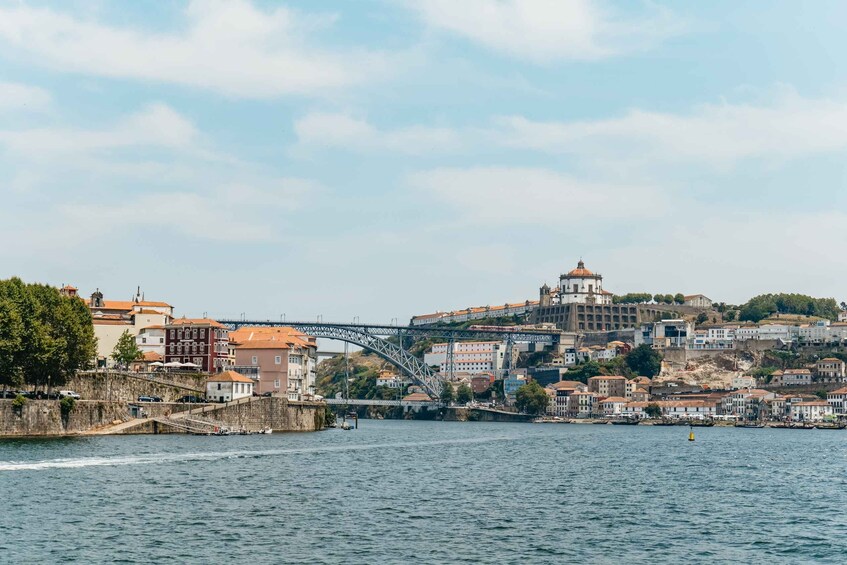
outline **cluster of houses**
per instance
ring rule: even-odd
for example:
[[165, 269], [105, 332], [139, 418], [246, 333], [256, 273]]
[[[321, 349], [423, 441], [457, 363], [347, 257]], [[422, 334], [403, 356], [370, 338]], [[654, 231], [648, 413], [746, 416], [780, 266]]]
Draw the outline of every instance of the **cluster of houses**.
[[[91, 313], [97, 345], [96, 366], [109, 369], [116, 365], [112, 350], [127, 331], [134, 339], [142, 355], [126, 368], [138, 372], [156, 372], [191, 371], [211, 374], [212, 398], [233, 400], [244, 394], [274, 394], [298, 400], [314, 395], [317, 363], [317, 340], [289, 327], [244, 327], [231, 331], [212, 318], [174, 318], [174, 307], [166, 302], [146, 300], [140, 288], [128, 301], [106, 300], [98, 288], [86, 302]], [[59, 290], [66, 296], [77, 296], [78, 288], [66, 285]]]
[[670, 319], [643, 324], [635, 331], [635, 345], [646, 344], [658, 349], [672, 347], [693, 350], [731, 350], [737, 348], [746, 342], [767, 342], [775, 346], [792, 344], [805, 345], [837, 345], [847, 342], [847, 312], [840, 312], [837, 323], [826, 320], [816, 320], [807, 324], [771, 323], [754, 325], [726, 324], [720, 326], [696, 329], [692, 321], [684, 319]]
[[561, 380], [544, 388], [549, 395], [548, 415], [563, 418], [628, 418], [641, 419], [658, 410], [662, 418], [671, 419], [699, 420], [719, 418], [746, 420], [794, 421], [813, 422], [836, 418], [847, 417], [847, 386], [827, 393], [826, 400], [811, 394], [783, 394], [756, 388], [746, 388], [729, 391], [706, 391], [652, 398], [650, 394], [651, 380], [645, 377], [630, 379], [620, 376], [600, 376], [589, 378], [587, 383]]

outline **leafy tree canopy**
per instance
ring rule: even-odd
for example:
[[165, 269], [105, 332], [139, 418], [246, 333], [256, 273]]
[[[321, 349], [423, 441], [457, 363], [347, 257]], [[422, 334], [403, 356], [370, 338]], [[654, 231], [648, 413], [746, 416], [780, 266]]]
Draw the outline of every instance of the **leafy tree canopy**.
[[456, 397], [454, 388], [451, 382], [443, 382], [440, 397], [441, 403], [448, 404], [455, 401]]
[[651, 378], [659, 374], [661, 370], [661, 364], [662, 356], [648, 345], [642, 344], [635, 348], [626, 355], [626, 363], [635, 374], [646, 376]]
[[114, 348], [111, 356], [120, 366], [125, 366], [141, 357], [142, 353], [137, 345], [136, 338], [126, 329], [119, 338]]
[[0, 281], [0, 386], [18, 386], [27, 385], [44, 388], [61, 385], [78, 370], [89, 366], [96, 355], [96, 343], [91, 316], [88, 308], [81, 298], [63, 296], [56, 288], [45, 285], [24, 283], [19, 277]]
[[471, 389], [467, 383], [462, 382], [456, 389], [456, 401], [460, 404], [466, 404], [473, 399], [473, 394]]
[[516, 392], [516, 405], [519, 410], [526, 413], [538, 415], [546, 411], [549, 402], [549, 398], [547, 393], [537, 382], [533, 381], [518, 388]]
[[765, 294], [756, 296], [740, 307], [739, 320], [758, 322], [763, 319], [774, 314], [791, 314], [813, 316], [835, 320], [839, 311], [839, 304], [832, 298], [816, 298], [806, 295], [792, 293], [792, 294], [779, 293], [781, 294]]

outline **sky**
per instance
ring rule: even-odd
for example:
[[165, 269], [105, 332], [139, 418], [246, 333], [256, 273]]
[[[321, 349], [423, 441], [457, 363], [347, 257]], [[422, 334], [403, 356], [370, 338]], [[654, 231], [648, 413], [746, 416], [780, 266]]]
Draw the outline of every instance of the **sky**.
[[0, 277], [78, 287], [85, 297], [98, 287], [108, 299], [129, 299], [139, 284], [148, 299], [173, 303], [179, 315], [267, 319], [392, 322], [418, 314], [535, 299], [542, 283], [554, 284], [582, 258], [612, 292], [703, 293], [715, 300], [738, 304], [763, 292], [800, 292], [847, 301], [847, 185], [847, 68], [844, 2], [623, 2], [584, 0], [398, 0], [297, 2], [229, 1], [0, 1]]

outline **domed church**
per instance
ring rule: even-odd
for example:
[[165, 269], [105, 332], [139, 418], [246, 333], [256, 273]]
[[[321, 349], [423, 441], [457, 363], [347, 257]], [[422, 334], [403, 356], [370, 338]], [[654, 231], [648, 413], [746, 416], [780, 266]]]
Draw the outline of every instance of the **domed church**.
[[560, 275], [559, 286], [559, 304], [612, 304], [612, 293], [602, 290], [602, 275], [594, 273], [586, 268], [584, 262], [580, 259], [576, 268], [565, 274]]
[[538, 306], [530, 313], [530, 323], [550, 323], [565, 331], [582, 332], [591, 332], [614, 331], [634, 328], [642, 323], [656, 319], [661, 313], [658, 307], [650, 304], [613, 304], [613, 293], [603, 290], [603, 277], [586, 268], [584, 262], [580, 259], [576, 268], [560, 276], [558, 286], [551, 289], [546, 283], [540, 289]]

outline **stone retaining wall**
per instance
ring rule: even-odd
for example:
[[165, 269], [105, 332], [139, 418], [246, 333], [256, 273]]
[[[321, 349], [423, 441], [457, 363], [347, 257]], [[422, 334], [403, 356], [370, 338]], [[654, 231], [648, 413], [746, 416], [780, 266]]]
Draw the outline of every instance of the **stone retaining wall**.
[[[171, 402], [185, 395], [204, 395], [205, 377], [201, 376], [164, 375], [160, 377], [149, 377], [143, 374], [136, 375], [120, 373], [87, 372], [78, 374], [70, 379], [62, 388], [77, 391], [84, 400], [99, 400], [133, 402], [140, 396], [159, 396], [166, 402]], [[167, 378], [168, 384], [157, 380]]]
[[72, 435], [110, 424], [114, 421], [130, 419], [127, 404], [123, 402], [91, 401], [77, 401], [72, 411], [64, 418], [61, 413], [59, 401], [37, 400], [27, 400], [26, 404], [19, 409], [14, 408], [12, 400], [0, 400], [0, 436], [37, 436]]

